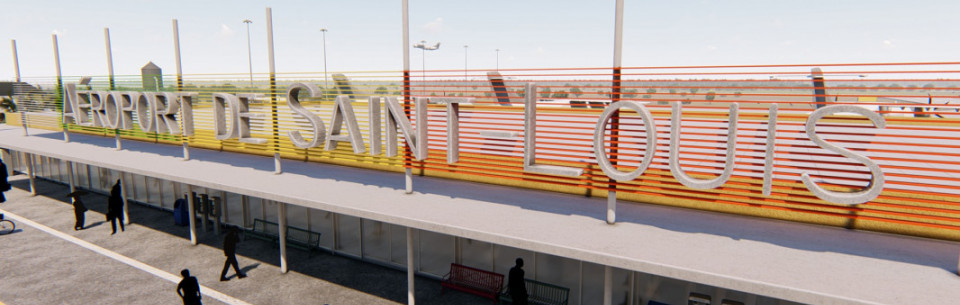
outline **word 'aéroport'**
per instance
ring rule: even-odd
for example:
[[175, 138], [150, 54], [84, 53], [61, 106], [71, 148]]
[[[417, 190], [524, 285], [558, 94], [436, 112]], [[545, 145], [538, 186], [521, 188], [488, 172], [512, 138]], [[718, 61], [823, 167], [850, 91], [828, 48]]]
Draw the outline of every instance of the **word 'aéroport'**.
[[[74, 84], [68, 84], [64, 93], [63, 123], [114, 129], [134, 129], [133, 116], [136, 115], [140, 130], [144, 132], [189, 136], [194, 134], [193, 103], [199, 95], [194, 92], [153, 92], [79, 91]], [[457, 163], [459, 154], [459, 105], [473, 103], [473, 98], [417, 97], [415, 101], [414, 129], [397, 97], [371, 96], [369, 100], [369, 144], [371, 156], [382, 154], [381, 124], [386, 124], [386, 156], [393, 157], [398, 154], [398, 129], [417, 160], [427, 159], [427, 103], [447, 104], [447, 163]], [[349, 142], [356, 154], [366, 153], [366, 148], [350, 98], [345, 95], [336, 96], [329, 130], [319, 117], [301, 104], [299, 97], [302, 91], [311, 97], [320, 97], [322, 93], [314, 84], [296, 83], [288, 87], [286, 100], [290, 110], [306, 119], [310, 127], [305, 136], [299, 131], [287, 132], [291, 142], [299, 148], [313, 148], [323, 144], [325, 150], [334, 150], [340, 142]], [[816, 123], [823, 117], [839, 113], [854, 113], [868, 118], [876, 128], [885, 128], [885, 119], [877, 113], [855, 106], [834, 105], [816, 109], [806, 120], [805, 129], [807, 135], [818, 146], [859, 162], [869, 169], [871, 177], [866, 188], [853, 192], [830, 191], [816, 184], [806, 172], [800, 178], [808, 190], [824, 201], [842, 204], [861, 204], [876, 198], [883, 190], [884, 176], [879, 166], [867, 157], [823, 140], [815, 131]], [[679, 158], [681, 103], [672, 102], [669, 167], [674, 177], [685, 186], [696, 189], [713, 189], [726, 183], [733, 174], [739, 105], [731, 103], [725, 166], [721, 174], [711, 179], [692, 178], [681, 169]], [[594, 133], [594, 147], [597, 163], [608, 177], [620, 182], [631, 181], [642, 175], [653, 160], [653, 153], [647, 153], [638, 168], [628, 172], [619, 171], [608, 158], [608, 150], [604, 145], [607, 123], [615, 113], [624, 108], [633, 110], [645, 123], [646, 139], [656, 139], [656, 127], [650, 112], [641, 102], [621, 101], [608, 106], [600, 115]], [[219, 140], [237, 139], [241, 142], [263, 144], [268, 140], [250, 136], [250, 119], [257, 117], [248, 111], [252, 94], [213, 93], [215, 137]], [[576, 177], [584, 174], [582, 169], [536, 163], [536, 94], [525, 94], [524, 172]], [[770, 107], [764, 172], [763, 195], [769, 195], [771, 191], [776, 131], [777, 107], [774, 103]], [[656, 141], [646, 141], [646, 152], [656, 152]], [[528, 83], [525, 92], [536, 92], [536, 84]], [[387, 112], [381, 119], [381, 103]]]

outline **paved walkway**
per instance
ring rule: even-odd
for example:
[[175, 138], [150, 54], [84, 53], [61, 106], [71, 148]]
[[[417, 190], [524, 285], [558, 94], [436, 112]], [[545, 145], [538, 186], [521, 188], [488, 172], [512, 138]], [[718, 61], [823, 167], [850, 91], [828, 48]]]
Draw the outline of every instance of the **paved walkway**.
[[[200, 233], [200, 245], [190, 246], [188, 228], [173, 225], [172, 213], [136, 204], [129, 205], [131, 222], [124, 231], [111, 236], [110, 224], [105, 221], [106, 197], [96, 194], [84, 195], [84, 201], [90, 210], [86, 214], [87, 230], [73, 231], [73, 212], [65, 197], [69, 190], [66, 186], [38, 180], [38, 196], [30, 196], [28, 183], [24, 175], [10, 177], [14, 189], [5, 193], [8, 202], [0, 204], [0, 210], [17, 223], [15, 233], [0, 236], [0, 304], [18, 305], [41, 304], [179, 304], [180, 300], [175, 291], [181, 268], [188, 268], [198, 278], [202, 288], [204, 304], [406, 304], [406, 272], [325, 253], [312, 255], [293, 249], [288, 250], [289, 273], [280, 274], [278, 250], [270, 244], [256, 240], [243, 241], [238, 246], [238, 258], [241, 268], [250, 276], [244, 279], [233, 277], [227, 283], [218, 281], [224, 257], [220, 248], [221, 237]], [[439, 282], [419, 277], [416, 282], [416, 304], [488, 304], [490, 300], [457, 292], [440, 293]]]

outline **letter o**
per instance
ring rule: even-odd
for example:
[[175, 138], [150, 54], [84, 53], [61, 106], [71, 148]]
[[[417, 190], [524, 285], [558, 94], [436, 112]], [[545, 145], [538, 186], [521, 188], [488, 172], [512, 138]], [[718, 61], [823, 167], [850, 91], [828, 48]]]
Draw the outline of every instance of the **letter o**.
[[156, 123], [155, 116], [156, 110], [154, 96], [151, 94], [141, 94], [136, 101], [136, 109], [138, 122], [142, 131], [150, 133], [156, 131]]
[[119, 125], [120, 119], [122, 98], [119, 92], [110, 92], [106, 97], [103, 103], [103, 106], [106, 118], [106, 127], [113, 129], [116, 129]]
[[[643, 105], [634, 101], [622, 101], [612, 104], [604, 110], [599, 119], [595, 129], [594, 140], [594, 150], [598, 164], [604, 173], [610, 178], [621, 182], [633, 180], [644, 172], [649, 167], [656, 152], [656, 127], [651, 114]], [[622, 172], [616, 169], [610, 161], [607, 155], [604, 144], [604, 134], [606, 123], [620, 108], [628, 108], [637, 112], [645, 123], [647, 139], [646, 148], [646, 153], [641, 164], [636, 170], [629, 172]]]

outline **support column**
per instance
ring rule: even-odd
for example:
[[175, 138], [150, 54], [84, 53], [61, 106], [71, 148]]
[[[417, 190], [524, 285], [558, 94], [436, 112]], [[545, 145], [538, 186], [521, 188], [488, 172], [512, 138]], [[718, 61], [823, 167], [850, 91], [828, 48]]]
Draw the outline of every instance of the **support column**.
[[186, 196], [188, 197], [188, 212], [189, 220], [190, 238], [192, 246], [198, 244], [197, 238], [196, 223], [196, 218], [195, 205], [196, 207], [195, 199], [193, 195], [193, 186], [189, 184], [187, 186]]
[[[408, 305], [415, 305], [415, 279], [414, 250], [413, 233], [413, 229], [408, 226], [406, 230], [407, 250], [407, 270], [408, 292]], [[406, 5], [406, 0], [404, 2]]]
[[32, 155], [28, 153], [24, 153], [27, 164], [27, 171], [29, 179], [30, 191], [32, 196], [37, 195], [37, 191], [36, 184], [34, 164]]
[[134, 179], [129, 180], [125, 179], [126, 175], [124, 172], [120, 172], [121, 188], [121, 196], [123, 203], [123, 218], [124, 216], [123, 222], [125, 225], [129, 224], [130, 219], [128, 209], [127, 191], [128, 187], [127, 182]]
[[286, 242], [287, 236], [286, 231], [287, 227], [286, 210], [286, 203], [281, 202], [277, 202], [278, 212], [278, 225], [279, 237], [280, 259], [280, 269], [281, 273], [287, 273], [288, 269], [287, 259]]
[[604, 282], [603, 301], [603, 305], [612, 305], [612, 268], [609, 266], [604, 266]]

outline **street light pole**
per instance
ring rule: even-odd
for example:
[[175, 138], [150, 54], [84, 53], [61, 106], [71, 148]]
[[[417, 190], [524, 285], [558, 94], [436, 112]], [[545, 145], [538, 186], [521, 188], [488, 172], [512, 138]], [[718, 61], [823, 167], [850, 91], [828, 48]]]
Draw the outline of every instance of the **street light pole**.
[[496, 71], [499, 71], [499, 52], [502, 50], [498, 49], [495, 49], [496, 53]]
[[326, 87], [328, 86], [327, 81], [327, 69], [326, 50], [325, 39], [325, 35], [328, 30], [325, 28], [321, 28], [320, 31], [322, 32], [323, 48], [324, 73], [324, 90], [328, 90]]
[[253, 87], [252, 62], [251, 42], [250, 35], [250, 25], [252, 21], [248, 19], [242, 20], [244, 21], [242, 22], [246, 24], [247, 30], [248, 53], [248, 65], [249, 69], [250, 83], [251, 87]]
[[465, 77], [465, 81], [469, 80], [468, 79], [468, 76], [467, 71], [468, 69], [467, 65], [467, 61], [468, 45], [464, 45], [464, 63], [465, 67], [464, 69]]

